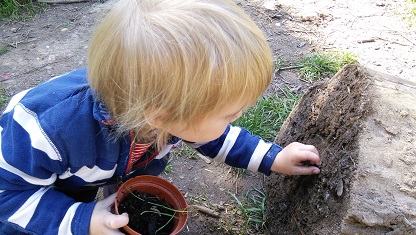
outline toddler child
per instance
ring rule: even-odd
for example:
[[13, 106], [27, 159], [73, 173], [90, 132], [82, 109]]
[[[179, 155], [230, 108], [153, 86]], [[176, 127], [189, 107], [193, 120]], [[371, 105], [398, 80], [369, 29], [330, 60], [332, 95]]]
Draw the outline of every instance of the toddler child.
[[[115, 199], [114, 194], [99, 202], [94, 201], [98, 187], [113, 184], [142, 174], [159, 175], [166, 166], [169, 151], [181, 141], [187, 144], [202, 154], [228, 165], [266, 174], [273, 172], [292, 175], [318, 174], [320, 162], [318, 152], [314, 146], [294, 143], [283, 148], [273, 143], [268, 143], [241, 128], [229, 124], [241, 116], [243, 111], [255, 102], [268, 86], [273, 74], [273, 59], [269, 46], [260, 29], [239, 7], [229, 0], [120, 0], [101, 21], [92, 38], [89, 49], [87, 67], [71, 72], [19, 93], [11, 99], [0, 120], [0, 206], [0, 234], [121, 234], [118, 229], [128, 223], [128, 214], [114, 215], [108, 210]], [[307, 167], [303, 162], [311, 162]]]

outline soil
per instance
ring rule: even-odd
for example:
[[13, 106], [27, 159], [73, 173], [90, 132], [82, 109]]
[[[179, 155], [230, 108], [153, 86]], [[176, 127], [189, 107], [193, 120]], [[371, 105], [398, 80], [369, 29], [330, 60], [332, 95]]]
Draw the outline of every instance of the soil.
[[120, 203], [118, 207], [119, 214], [123, 214], [126, 211], [129, 215], [129, 222], [128, 226], [135, 231], [143, 235], [152, 235], [156, 234], [163, 235], [169, 235], [173, 228], [173, 220], [170, 219], [174, 216], [173, 206], [170, 205], [165, 201], [161, 199], [156, 196], [144, 193], [134, 191], [125, 197]]
[[[277, 61], [283, 68], [276, 72], [272, 83], [266, 92], [284, 95], [283, 89], [289, 88], [292, 92], [305, 93], [313, 84], [300, 78], [295, 70], [288, 67], [309, 53], [330, 50], [344, 50], [358, 55], [359, 62], [367, 67], [415, 82], [414, 74], [416, 70], [416, 34], [401, 14], [405, 9], [405, 1], [393, 0], [365, 0], [361, 1], [347, 0], [325, 0], [321, 1], [307, 0], [235, 0], [258, 24], [263, 30]], [[9, 23], [0, 22], [0, 47], [9, 46], [9, 51], [0, 56], [0, 81], [5, 93], [12, 95], [48, 79], [86, 65], [86, 51], [94, 24], [101, 14], [114, 4], [117, 0], [108, 0], [103, 3], [94, 1], [66, 4], [51, 4], [41, 13], [29, 20]], [[186, 155], [175, 155], [171, 163], [172, 171], [161, 175], [176, 185], [186, 197], [189, 205], [189, 213], [188, 222], [181, 234], [243, 234], [245, 227], [242, 213], [238, 208], [232, 194], [243, 201], [247, 192], [256, 189], [262, 190], [264, 176], [258, 173], [236, 171], [224, 165], [209, 161], [191, 152]], [[333, 150], [324, 148], [320, 144], [321, 138], [330, 141], [332, 137], [326, 134], [333, 127], [321, 125], [316, 127], [321, 136], [301, 136], [302, 132], [288, 133], [317, 145], [320, 152], [329, 155]], [[345, 132], [336, 132], [345, 142], [356, 134], [354, 122], [345, 122]], [[345, 185], [350, 183], [347, 167], [352, 163], [339, 154], [340, 165]], [[329, 177], [326, 185], [330, 194], [339, 193], [336, 179]], [[262, 234], [266, 232], [260, 226], [249, 227], [248, 234]], [[308, 223], [314, 222], [320, 216], [309, 207]], [[284, 213], [284, 203], [277, 204], [280, 198], [268, 198], [268, 203], [273, 206], [280, 205]], [[345, 151], [352, 151], [353, 146], [346, 146], [341, 142], [331, 143], [336, 147], [346, 147]], [[321, 198], [314, 198], [324, 211], [327, 202]], [[305, 177], [304, 183], [312, 183], [317, 180], [316, 176]], [[216, 213], [205, 213], [193, 205], [211, 209]], [[308, 197], [307, 191], [294, 192], [296, 196]], [[287, 218], [282, 218], [281, 222], [290, 223], [286, 226], [297, 226]], [[350, 80], [350, 86], [360, 86], [359, 81]], [[328, 106], [328, 115], [338, 108], [333, 106]], [[282, 185], [280, 190], [289, 190], [290, 185]], [[289, 138], [279, 143], [283, 146], [290, 142]], [[358, 104], [352, 104], [351, 109], [359, 108]], [[318, 90], [311, 91], [323, 96]], [[335, 224], [327, 223], [328, 229]], [[346, 120], [339, 114], [339, 120]]]

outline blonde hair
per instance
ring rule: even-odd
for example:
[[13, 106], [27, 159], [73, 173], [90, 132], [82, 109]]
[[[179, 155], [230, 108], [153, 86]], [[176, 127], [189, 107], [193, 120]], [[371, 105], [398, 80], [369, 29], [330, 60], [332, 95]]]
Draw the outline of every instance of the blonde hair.
[[225, 0], [120, 0], [110, 12], [105, 16], [93, 35], [88, 54], [88, 77], [92, 88], [104, 102], [110, 113], [117, 121], [120, 134], [132, 129], [141, 138], [150, 132], [149, 119], [156, 118], [163, 118], [163, 127], [158, 129], [157, 140], [159, 147], [165, 143], [171, 125], [177, 123], [189, 125], [197, 123], [236, 102], [243, 102], [248, 106], [254, 103], [269, 85], [273, 72], [272, 54], [266, 40], [257, 26], [240, 8], [231, 1]]

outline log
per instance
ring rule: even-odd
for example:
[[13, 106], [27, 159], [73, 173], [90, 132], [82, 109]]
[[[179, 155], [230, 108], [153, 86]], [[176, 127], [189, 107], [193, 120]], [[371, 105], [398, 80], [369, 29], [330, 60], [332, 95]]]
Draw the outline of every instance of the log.
[[320, 174], [311, 176], [288, 176], [273, 174], [264, 181], [267, 199], [267, 219], [270, 223], [269, 234], [416, 234], [416, 84], [405, 80], [365, 68], [357, 63], [353, 63], [346, 66], [330, 79], [315, 85], [307, 91], [284, 124], [275, 140], [278, 144], [285, 146], [294, 141], [315, 145], [320, 153], [322, 164]]

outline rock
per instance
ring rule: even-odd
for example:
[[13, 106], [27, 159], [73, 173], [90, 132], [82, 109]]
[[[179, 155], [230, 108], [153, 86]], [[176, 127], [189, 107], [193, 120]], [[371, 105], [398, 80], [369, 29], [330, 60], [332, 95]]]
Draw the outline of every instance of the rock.
[[282, 146], [297, 141], [316, 146], [322, 159], [321, 174], [312, 176], [285, 176], [278, 174], [273, 174], [265, 180], [264, 184], [268, 201], [267, 217], [270, 222], [270, 234], [416, 234], [416, 160], [415, 155], [416, 105], [416, 84], [394, 77], [364, 68], [356, 63], [346, 66], [331, 79], [311, 87], [302, 98], [282, 127], [275, 141]]

